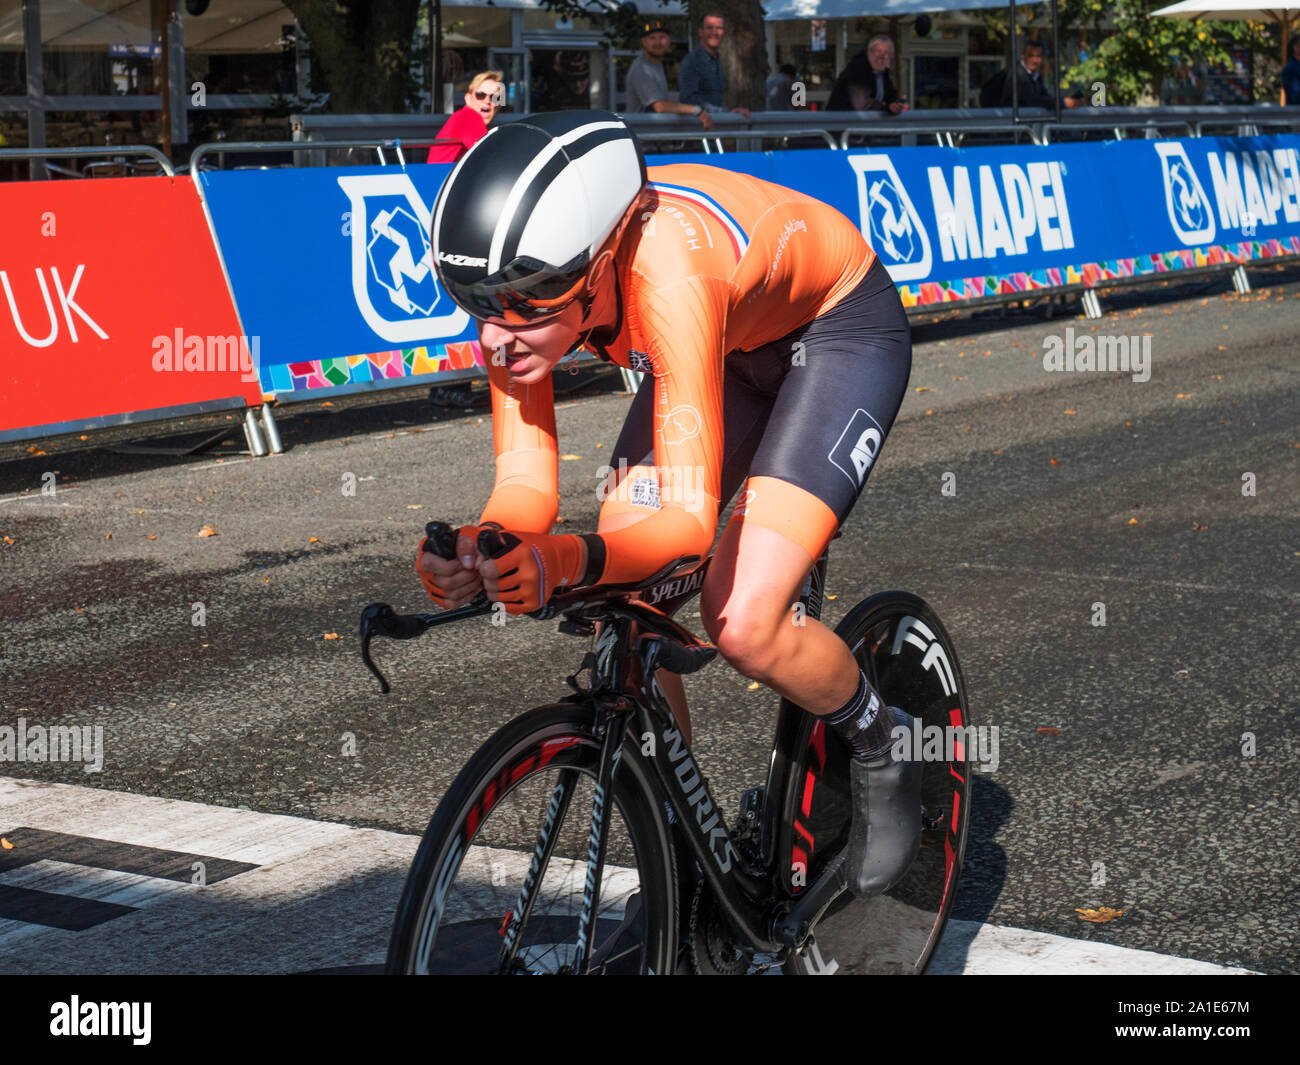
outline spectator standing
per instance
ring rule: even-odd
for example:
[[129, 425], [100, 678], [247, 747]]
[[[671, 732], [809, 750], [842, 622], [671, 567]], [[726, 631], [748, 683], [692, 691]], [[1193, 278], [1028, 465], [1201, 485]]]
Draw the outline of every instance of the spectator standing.
[[[457, 144], [431, 146], [426, 162], [432, 163], [456, 163], [476, 143], [485, 136], [498, 108], [504, 103], [504, 72], [497, 70], [487, 70], [476, 75], [470, 82], [464, 97], [465, 106], [457, 110], [444, 124], [437, 135], [437, 139], [454, 139]], [[434, 386], [430, 392], [430, 401], [438, 406], [471, 409], [477, 405], [471, 380], [440, 386]]]
[[765, 83], [765, 107], [767, 111], [793, 110], [793, 86], [797, 71], [793, 64], [785, 64], [775, 73], [769, 76]]
[[[699, 45], [688, 54], [678, 68], [679, 99], [682, 103], [698, 104], [711, 113], [726, 113], [724, 101], [727, 84], [721, 66], [719, 50], [725, 31], [725, 17], [715, 12], [709, 12], [702, 18], [698, 31]], [[752, 114], [744, 107], [735, 107], [730, 110], [748, 119]]]
[[453, 139], [460, 143], [453, 145], [436, 145], [431, 147], [426, 161], [430, 163], [450, 163], [458, 161], [476, 142], [486, 135], [488, 126], [504, 101], [504, 73], [498, 70], [487, 70], [476, 75], [471, 81], [464, 97], [465, 106], [457, 110], [443, 125], [437, 135], [437, 139]]
[[1300, 107], [1300, 35], [1290, 38], [1290, 57], [1283, 68], [1282, 79], [1286, 97], [1286, 105]]
[[[1041, 74], [1045, 55], [1043, 45], [1037, 41], [1027, 40], [1023, 46], [1020, 60], [1013, 69], [1017, 83], [1018, 103], [1020, 107], [1038, 107], [1050, 109], [1055, 107], [1055, 96], [1044, 84]], [[1013, 101], [1013, 82], [1005, 69], [995, 74], [981, 91], [980, 106], [997, 106], [1011, 108]], [[1067, 95], [1062, 102], [1066, 108], [1073, 108], [1079, 105], [1079, 98]]]
[[850, 110], [859, 111], [882, 110], [896, 115], [906, 108], [906, 99], [899, 96], [890, 74], [894, 56], [893, 40], [888, 35], [878, 35], [870, 39], [866, 47], [851, 59], [837, 79], [827, 103], [827, 110]]
[[626, 114], [648, 112], [692, 115], [698, 117], [705, 132], [712, 129], [713, 123], [708, 111], [700, 104], [681, 103], [671, 100], [663, 60], [671, 45], [669, 33], [661, 21], [652, 20], [643, 24], [641, 41], [642, 51], [629, 67], [626, 84]]

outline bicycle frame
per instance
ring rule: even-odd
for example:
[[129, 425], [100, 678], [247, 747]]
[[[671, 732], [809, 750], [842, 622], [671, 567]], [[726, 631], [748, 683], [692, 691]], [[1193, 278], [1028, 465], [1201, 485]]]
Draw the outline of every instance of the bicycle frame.
[[[705, 561], [692, 574], [649, 588], [642, 604], [633, 603], [619, 609], [620, 621], [605, 628], [597, 645], [589, 693], [605, 726], [628, 742], [625, 732], [631, 719], [635, 719], [643, 760], [653, 768], [652, 780], [659, 786], [655, 801], [670, 804], [691, 850], [736, 932], [756, 951], [774, 952], [795, 944], [778, 920], [789, 912], [794, 900], [786, 870], [778, 868], [781, 818], [788, 815], [791, 768], [798, 762], [797, 744], [806, 713], [783, 700], [778, 718], [759, 832], [760, 867], [748, 866], [679, 728], [657, 677], [661, 638], [643, 635], [635, 648], [630, 644], [635, 614], [649, 610], [663, 617], [697, 595], [709, 562]], [[800, 600], [808, 617], [820, 617], [827, 556], [823, 555], [808, 576]], [[603, 827], [593, 818], [590, 854], [599, 863], [603, 857]], [[602, 756], [601, 779], [610, 748], [607, 742]], [[650, 605], [663, 602], [668, 608], [661, 612]], [[835, 893], [826, 898], [821, 908], [833, 901]]]

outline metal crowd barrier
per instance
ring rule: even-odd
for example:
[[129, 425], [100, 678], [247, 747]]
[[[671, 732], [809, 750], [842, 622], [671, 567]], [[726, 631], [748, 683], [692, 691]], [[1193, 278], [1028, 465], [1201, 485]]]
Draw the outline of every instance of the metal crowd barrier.
[[[401, 138], [379, 140], [369, 139], [309, 142], [300, 141], [252, 142], [208, 142], [201, 145], [192, 152], [188, 163], [179, 168], [196, 174], [200, 171], [202, 159], [210, 154], [292, 151], [295, 155], [295, 166], [303, 165], [297, 155], [315, 151], [351, 148], [367, 148], [376, 150], [380, 166], [389, 165], [383, 151], [386, 147], [393, 149], [399, 166], [407, 165]], [[406, 143], [406, 148], [459, 144], [456, 139], [420, 140]]]
[[[108, 145], [101, 147], [8, 148], [0, 149], [0, 161], [7, 159], [24, 159], [32, 161], [33, 177], [38, 169], [45, 170], [44, 160], [54, 158], [100, 157], [106, 156], [121, 157], [112, 159], [112, 164], [126, 166], [126, 160], [131, 157], [147, 157], [158, 165], [164, 175], [174, 179], [176, 172], [170, 161], [158, 148], [145, 145]], [[61, 173], [71, 176], [85, 176], [74, 171], [58, 167], [50, 167]]]

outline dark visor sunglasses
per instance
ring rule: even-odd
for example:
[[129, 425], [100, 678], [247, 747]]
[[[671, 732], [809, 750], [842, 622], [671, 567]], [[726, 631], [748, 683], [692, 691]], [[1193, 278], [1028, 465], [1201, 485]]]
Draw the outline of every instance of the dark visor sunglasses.
[[557, 268], [527, 256], [519, 256], [492, 275], [471, 283], [462, 283], [441, 275], [439, 280], [455, 302], [477, 319], [497, 318], [538, 322], [558, 315], [580, 296], [584, 290], [589, 258], [585, 251], [569, 263]]

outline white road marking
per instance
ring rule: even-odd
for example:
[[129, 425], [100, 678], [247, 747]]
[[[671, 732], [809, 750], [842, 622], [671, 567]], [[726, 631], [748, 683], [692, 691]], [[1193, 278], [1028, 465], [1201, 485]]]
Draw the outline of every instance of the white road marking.
[[[0, 973], [277, 973], [383, 964], [393, 915], [419, 838], [397, 833], [113, 791], [0, 777], [0, 835], [27, 827], [253, 863], [257, 868], [205, 886], [45, 860], [0, 872], [0, 885], [138, 907], [136, 911], [77, 932], [14, 920], [0, 920]], [[1246, 970], [1047, 934], [952, 920], [931, 969], [937, 973], [1245, 974]], [[469, 861], [479, 869], [490, 916], [500, 915], [493, 880], [514, 880], [527, 866], [527, 854], [473, 847]], [[570, 861], [567, 878], [581, 894], [584, 864]], [[622, 885], [609, 899], [611, 915], [621, 914]]]

